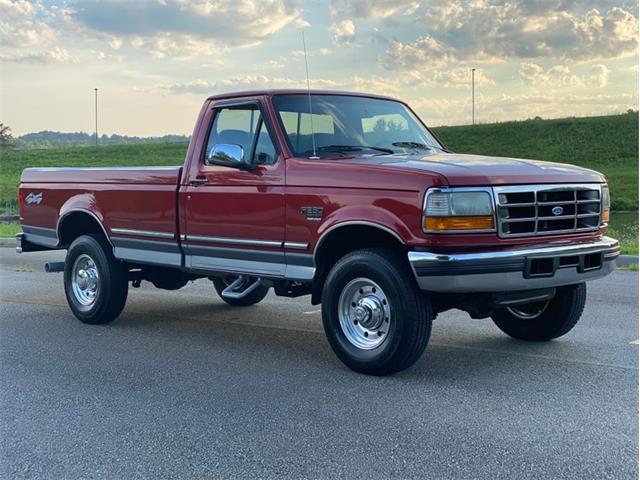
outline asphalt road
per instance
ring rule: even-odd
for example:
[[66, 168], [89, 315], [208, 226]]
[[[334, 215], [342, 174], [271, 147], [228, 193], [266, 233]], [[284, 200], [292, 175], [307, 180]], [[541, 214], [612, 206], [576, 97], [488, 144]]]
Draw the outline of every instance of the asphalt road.
[[319, 311], [305, 300], [268, 297], [260, 306], [234, 310], [218, 299], [208, 281], [199, 281], [180, 291], [168, 292], [146, 287], [130, 291], [129, 303], [119, 320], [108, 326], [86, 326], [73, 318], [65, 303], [61, 275], [41, 272], [43, 260], [56, 260], [57, 254], [18, 254], [0, 248], [1, 274], [0, 330], [1, 470], [3, 478], [357, 478], [582, 478], [638, 478], [638, 345], [638, 273], [621, 271], [589, 285], [589, 302], [580, 324], [564, 338], [541, 345], [511, 340], [486, 320], [472, 320], [460, 311], [443, 314], [435, 321], [430, 346], [414, 368], [390, 378], [369, 377], [350, 372], [333, 355], [321, 331]]

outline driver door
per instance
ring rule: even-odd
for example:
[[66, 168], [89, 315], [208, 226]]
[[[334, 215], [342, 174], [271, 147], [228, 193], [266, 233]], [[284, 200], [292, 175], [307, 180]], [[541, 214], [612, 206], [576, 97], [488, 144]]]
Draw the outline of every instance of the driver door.
[[[237, 103], [226, 102], [215, 104], [208, 114], [210, 124], [206, 147], [196, 169], [192, 170], [188, 188], [181, 191], [184, 216], [182, 229], [185, 254], [185, 266], [193, 270], [282, 276], [285, 272], [285, 260], [283, 246], [285, 231], [285, 186], [284, 163], [277, 149], [272, 129], [265, 117], [260, 101], [252, 100], [247, 102]], [[212, 163], [208, 154], [221, 146], [233, 145], [233, 152], [241, 151], [247, 166], [241, 168]]]

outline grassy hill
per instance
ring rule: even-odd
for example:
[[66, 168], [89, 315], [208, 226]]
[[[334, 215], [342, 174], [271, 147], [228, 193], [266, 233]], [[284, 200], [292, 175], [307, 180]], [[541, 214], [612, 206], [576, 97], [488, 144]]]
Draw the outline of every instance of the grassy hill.
[[607, 176], [611, 189], [613, 210], [638, 210], [638, 113], [621, 115], [581, 118], [571, 118], [551, 120], [534, 120], [454, 127], [442, 127], [434, 129], [448, 147], [457, 152], [534, 159], [572, 164], [600, 171]]
[[[617, 210], [638, 210], [638, 114], [626, 114], [612, 116], [550, 120], [536, 120], [467, 126], [443, 127], [434, 129], [448, 147], [457, 152], [528, 158], [569, 163], [601, 171], [607, 176], [611, 185], [613, 208]], [[20, 172], [27, 167], [178, 165], [182, 163], [187, 149], [187, 143], [141, 143], [126, 145], [115, 145], [96, 147], [56, 148], [40, 150], [9, 151], [0, 153], [0, 207], [4, 208], [8, 201], [15, 209]]]

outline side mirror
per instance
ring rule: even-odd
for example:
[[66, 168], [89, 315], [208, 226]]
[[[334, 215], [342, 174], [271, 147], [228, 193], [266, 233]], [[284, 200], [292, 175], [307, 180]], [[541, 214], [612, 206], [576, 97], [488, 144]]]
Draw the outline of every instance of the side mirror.
[[243, 146], [233, 144], [215, 144], [210, 150], [207, 155], [206, 162], [207, 165], [218, 165], [247, 170], [251, 168], [251, 166], [245, 159]]

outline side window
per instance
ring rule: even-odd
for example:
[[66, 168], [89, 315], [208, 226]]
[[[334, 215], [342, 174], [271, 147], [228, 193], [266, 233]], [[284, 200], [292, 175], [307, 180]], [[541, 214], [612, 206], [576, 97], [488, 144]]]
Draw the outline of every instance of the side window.
[[266, 126], [264, 122], [261, 122], [256, 144], [255, 154], [252, 162], [257, 165], [271, 165], [275, 163], [276, 159], [276, 151], [273, 143], [270, 137]]
[[245, 159], [250, 157], [252, 150], [254, 136], [261, 117], [260, 110], [254, 106], [243, 106], [241, 107], [232, 107], [220, 109], [216, 114], [213, 123], [209, 136], [206, 152], [208, 152], [217, 144], [233, 144], [241, 146], [244, 151]]

